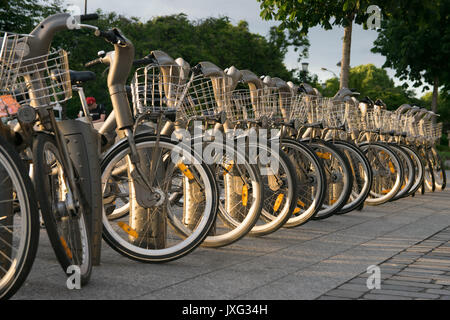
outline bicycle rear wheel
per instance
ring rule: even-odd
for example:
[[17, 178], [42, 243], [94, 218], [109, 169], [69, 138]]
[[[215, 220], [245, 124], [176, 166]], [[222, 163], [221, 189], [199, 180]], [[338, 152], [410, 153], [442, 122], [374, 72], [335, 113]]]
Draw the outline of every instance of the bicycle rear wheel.
[[92, 269], [92, 258], [91, 237], [87, 223], [86, 217], [89, 207], [84, 199], [83, 192], [77, 172], [74, 167], [75, 179], [74, 184], [80, 197], [79, 202], [71, 198], [72, 195], [68, 181], [67, 169], [63, 165], [54, 135], [39, 132], [33, 142], [33, 178], [42, 216], [50, 242], [57, 258], [64, 272], [69, 275], [73, 272], [68, 268], [74, 266], [79, 268], [81, 285], [86, 285], [90, 280]]
[[0, 299], [7, 299], [13, 296], [22, 285], [26, 279], [32, 267], [35, 258], [39, 240], [39, 215], [36, 203], [33, 186], [21, 159], [15, 150], [0, 136]]

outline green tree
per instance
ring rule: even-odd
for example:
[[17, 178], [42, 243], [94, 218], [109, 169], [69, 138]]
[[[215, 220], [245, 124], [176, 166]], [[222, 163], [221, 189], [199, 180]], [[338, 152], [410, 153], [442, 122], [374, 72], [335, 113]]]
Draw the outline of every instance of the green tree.
[[390, 19], [383, 21], [381, 31], [374, 44], [373, 52], [380, 53], [386, 57], [386, 61], [383, 67], [389, 67], [396, 70], [396, 76], [403, 80], [409, 79], [414, 82], [414, 86], [418, 87], [425, 83], [430, 84], [433, 88], [431, 104], [431, 110], [438, 112], [438, 92], [441, 85], [450, 86], [450, 62], [448, 58], [450, 54], [450, 2], [446, 0], [424, 1], [410, 0], [409, 4], [414, 10], [414, 14], [409, 13], [393, 15]]
[[[377, 67], [372, 64], [367, 64], [354, 67], [350, 69], [349, 82], [349, 87], [354, 88], [360, 93], [360, 97], [369, 97], [374, 100], [379, 99], [383, 100], [386, 104], [388, 108], [392, 110], [397, 108], [404, 103], [413, 104], [419, 103], [419, 100], [414, 96], [414, 92], [406, 90], [400, 86], [396, 86], [393, 80], [387, 74], [386, 70]], [[325, 96], [333, 96], [339, 88], [339, 83], [337, 78], [333, 78], [326, 81], [326, 88], [322, 91]]]
[[27, 33], [44, 17], [57, 12], [61, 11], [61, 0], [12, 0], [14, 1], [6, 0], [0, 0], [0, 31], [7, 31], [19, 33]]
[[[261, 18], [268, 20], [274, 19], [282, 22], [281, 27], [297, 30], [302, 34], [306, 35], [310, 28], [319, 25], [327, 30], [332, 29], [332, 25], [344, 27], [344, 34], [341, 65], [341, 72], [340, 87], [348, 87], [350, 64], [350, 58], [352, 31], [353, 23], [360, 24], [365, 24], [369, 16], [366, 9], [374, 2], [367, 0], [343, 0], [339, 1], [323, 0], [258, 0], [261, 4]], [[394, 1], [387, 1], [379, 0], [376, 5], [383, 5]]]

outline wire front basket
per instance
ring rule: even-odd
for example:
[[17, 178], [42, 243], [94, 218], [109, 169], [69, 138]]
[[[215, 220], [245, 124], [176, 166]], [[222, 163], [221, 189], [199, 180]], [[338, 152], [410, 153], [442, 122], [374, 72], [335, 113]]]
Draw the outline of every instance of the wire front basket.
[[16, 82], [16, 78], [17, 78], [23, 57], [27, 52], [28, 47], [27, 43], [28, 37], [27, 35], [22, 35], [6, 32], [0, 32], [0, 46], [1, 44], [0, 53], [0, 90], [4, 92], [10, 89], [12, 85]]
[[134, 112], [136, 116], [140, 114], [168, 109], [177, 109], [180, 104], [182, 98], [187, 84], [189, 80], [189, 75], [185, 69], [176, 65], [163, 66], [153, 65], [149, 65], [145, 67], [137, 69], [132, 80], [131, 85]]
[[27, 41], [29, 36], [25, 35], [21, 35], [7, 32], [0, 32], [0, 117], [8, 116], [17, 112], [18, 108], [20, 107], [13, 95], [13, 88], [17, 80], [22, 62], [23, 56], [27, 54], [28, 48]]
[[68, 56], [66, 51], [60, 49], [38, 57], [23, 60], [17, 80], [15, 84], [12, 88], [12, 93], [17, 102], [22, 106], [27, 105], [35, 107], [52, 107], [71, 98], [72, 94], [72, 90], [69, 69]]
[[346, 106], [344, 102], [330, 99], [322, 98], [323, 119], [323, 123], [324, 127], [332, 129], [339, 129], [343, 128], [345, 122], [345, 118]]
[[361, 130], [371, 132], [378, 132], [380, 128], [380, 112], [376, 110], [372, 109], [369, 109], [361, 111]]
[[200, 120], [211, 118], [226, 112], [225, 105], [231, 105], [232, 101], [232, 94], [230, 88], [232, 79], [228, 76], [220, 77], [206, 77], [201, 74], [191, 77], [187, 85], [185, 93], [181, 101], [178, 115], [180, 120], [188, 121], [197, 119]]
[[353, 102], [348, 101], [345, 105], [345, 128], [348, 133], [356, 133], [360, 131], [362, 127], [362, 115], [360, 110], [357, 105]]

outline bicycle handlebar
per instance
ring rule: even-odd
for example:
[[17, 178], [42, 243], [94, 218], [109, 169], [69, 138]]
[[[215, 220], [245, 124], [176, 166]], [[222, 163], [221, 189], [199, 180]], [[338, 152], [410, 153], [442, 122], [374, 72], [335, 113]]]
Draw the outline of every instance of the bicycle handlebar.
[[84, 64], [86, 65], [83, 66], [88, 67], [89, 67], [102, 63], [102, 59], [101, 61], [102, 58], [98, 58], [96, 59], [95, 59]]

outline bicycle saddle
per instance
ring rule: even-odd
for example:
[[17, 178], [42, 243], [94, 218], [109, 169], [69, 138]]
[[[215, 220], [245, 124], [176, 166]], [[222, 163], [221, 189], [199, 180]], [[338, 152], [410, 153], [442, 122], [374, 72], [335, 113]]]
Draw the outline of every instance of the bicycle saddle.
[[300, 86], [300, 91], [305, 93], [309, 95], [316, 95], [316, 92], [315, 92], [313, 87], [310, 85], [306, 83], [301, 83]]
[[361, 94], [359, 93], [354, 90], [347, 88], [344, 87], [339, 90], [338, 91], [333, 98], [334, 99], [343, 99], [347, 96], [352, 96]]
[[207, 61], [203, 61], [198, 64], [200, 66], [202, 74], [206, 77], [224, 77], [225, 75], [224, 71], [217, 66], [211, 62]]
[[283, 80], [281, 78], [275, 77], [271, 79], [277, 89], [281, 92], [291, 93], [291, 89], [287, 83]]
[[174, 59], [171, 57], [166, 53], [160, 50], [155, 50], [151, 52], [151, 54], [157, 63], [161, 66], [173, 65], [177, 65]]
[[254, 90], [263, 88], [263, 83], [261, 79], [255, 74], [252, 71], [248, 70], [241, 70], [242, 78], [242, 80], [243, 82], [248, 84], [251, 90]]
[[239, 82], [242, 78], [243, 76], [241, 72], [236, 68], [233, 66], [231, 66], [231, 67], [224, 70], [225, 73], [232, 79], [231, 90], [234, 90]]
[[288, 81], [287, 84], [291, 90], [292, 94], [297, 94], [299, 91], [299, 86], [295, 84], [291, 81]]
[[274, 80], [269, 76], [264, 76], [263, 79], [263, 85], [267, 87], [274, 88], [276, 88], [276, 85]]
[[177, 65], [181, 67], [180, 74], [180, 79], [184, 82], [186, 82], [189, 77], [189, 74], [191, 69], [190, 64], [181, 57], [180, 57], [175, 60], [175, 61]]

